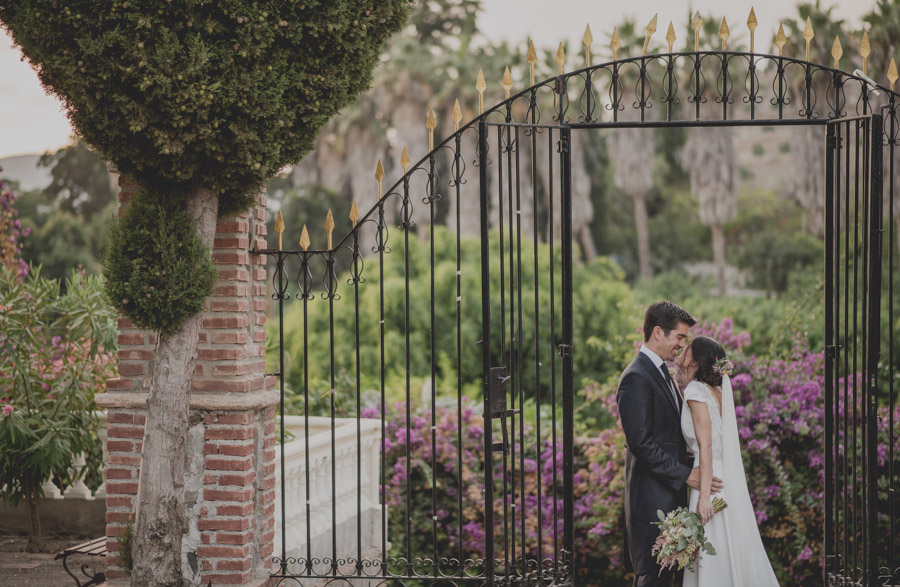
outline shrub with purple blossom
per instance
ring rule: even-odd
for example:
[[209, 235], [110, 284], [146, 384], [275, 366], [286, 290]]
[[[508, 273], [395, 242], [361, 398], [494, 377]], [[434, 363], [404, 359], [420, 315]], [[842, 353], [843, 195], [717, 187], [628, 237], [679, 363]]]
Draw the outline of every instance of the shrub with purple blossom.
[[29, 266], [21, 257], [21, 248], [20, 239], [28, 235], [31, 229], [27, 227], [22, 227], [18, 215], [18, 211], [13, 205], [17, 198], [17, 194], [11, 190], [5, 188], [2, 180], [0, 180], [0, 265], [1, 265], [18, 274], [20, 278], [26, 276], [29, 270]]

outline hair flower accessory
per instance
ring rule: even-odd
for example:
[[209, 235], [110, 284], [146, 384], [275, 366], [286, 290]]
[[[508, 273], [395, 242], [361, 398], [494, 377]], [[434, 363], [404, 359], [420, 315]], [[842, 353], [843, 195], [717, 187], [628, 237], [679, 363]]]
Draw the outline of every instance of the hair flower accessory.
[[713, 367], [714, 372], [723, 376], [731, 376], [734, 371], [734, 366], [733, 362], [726, 358], [720, 358], [722, 359], [717, 359]]

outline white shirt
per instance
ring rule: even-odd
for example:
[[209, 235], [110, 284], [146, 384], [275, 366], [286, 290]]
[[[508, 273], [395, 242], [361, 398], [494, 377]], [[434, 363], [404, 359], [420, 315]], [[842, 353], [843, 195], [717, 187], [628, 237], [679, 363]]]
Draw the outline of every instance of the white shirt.
[[[661, 369], [668, 369], [668, 368], [663, 359], [657, 355], [657, 354], [644, 344], [643, 343], [639, 351], [649, 357], [657, 369], [663, 377], [664, 381], [668, 381], [667, 380]], [[669, 385], [670, 390], [672, 392], [677, 406], [680, 404], [680, 398], [677, 392], [674, 388], [674, 385]]]

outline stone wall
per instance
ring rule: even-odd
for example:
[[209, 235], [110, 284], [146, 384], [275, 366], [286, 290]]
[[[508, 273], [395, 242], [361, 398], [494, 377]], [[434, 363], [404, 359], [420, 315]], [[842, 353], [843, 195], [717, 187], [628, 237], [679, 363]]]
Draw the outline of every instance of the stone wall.
[[[213, 255], [221, 279], [204, 307], [192, 395], [189, 431], [186, 441], [185, 498], [189, 529], [183, 539], [182, 555], [186, 585], [208, 584], [259, 585], [267, 576], [273, 550], [275, 481], [275, 430], [276, 378], [265, 376], [266, 257], [249, 253], [254, 248], [265, 248], [265, 196], [261, 195], [257, 207], [235, 218], [221, 220], [217, 227]], [[134, 515], [151, 370], [157, 334], [137, 329], [126, 318], [119, 321], [118, 378], [107, 381], [107, 392], [97, 396], [97, 404], [108, 409], [108, 426], [106, 484], [107, 525], [109, 578], [123, 577], [118, 555], [118, 539]], [[125, 205], [136, 185], [125, 176], [119, 178], [119, 205]]]

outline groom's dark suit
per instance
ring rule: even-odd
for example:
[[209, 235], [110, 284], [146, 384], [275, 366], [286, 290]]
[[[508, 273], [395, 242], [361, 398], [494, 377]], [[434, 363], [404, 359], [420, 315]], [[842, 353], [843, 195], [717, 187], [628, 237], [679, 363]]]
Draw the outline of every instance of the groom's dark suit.
[[617, 391], [617, 401], [627, 444], [625, 468], [626, 481], [624, 503], [627, 544], [634, 567], [636, 586], [671, 585], [673, 575], [669, 572], [657, 577], [660, 569], [650, 551], [660, 531], [652, 522], [658, 521], [657, 509], [666, 513], [678, 507], [687, 505], [687, 490], [686, 481], [691, 472], [687, 458], [686, 443], [682, 434], [680, 422], [680, 407], [662, 373], [645, 353], [640, 352], [622, 374]]

